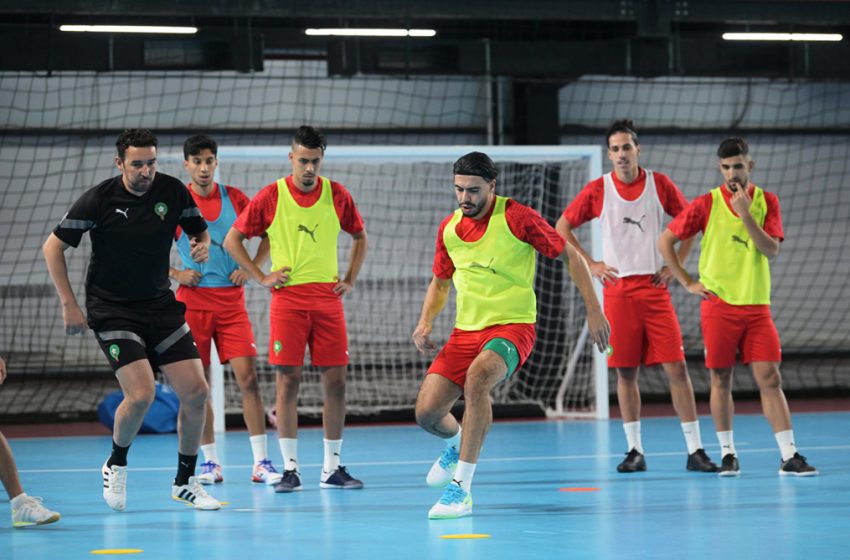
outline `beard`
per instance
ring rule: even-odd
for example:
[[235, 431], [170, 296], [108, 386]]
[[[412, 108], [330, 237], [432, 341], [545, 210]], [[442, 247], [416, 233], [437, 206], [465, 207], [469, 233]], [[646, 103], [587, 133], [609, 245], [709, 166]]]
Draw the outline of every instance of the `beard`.
[[468, 204], [459, 203], [459, 207], [460, 207], [464, 216], [471, 217], [478, 215], [485, 207], [487, 203], [487, 199], [486, 198], [476, 205], [474, 204]]

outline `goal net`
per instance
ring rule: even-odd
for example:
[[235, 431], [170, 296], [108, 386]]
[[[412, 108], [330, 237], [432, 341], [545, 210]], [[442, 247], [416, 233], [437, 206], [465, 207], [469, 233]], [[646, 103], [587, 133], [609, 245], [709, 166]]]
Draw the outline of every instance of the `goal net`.
[[[330, 147], [321, 173], [349, 188], [365, 221], [369, 237], [369, 252], [354, 291], [344, 300], [349, 335], [350, 363], [346, 397], [351, 413], [367, 415], [389, 410], [412, 409], [423, 374], [433, 356], [420, 355], [410, 340], [430, 278], [437, 229], [441, 220], [456, 208], [451, 171], [455, 159], [474, 149], [488, 153], [499, 165], [497, 192], [534, 208], [553, 224], [569, 200], [601, 169], [600, 147], [482, 147], [460, 146], [374, 147]], [[498, 386], [493, 395], [496, 404], [532, 404], [570, 414], [595, 415], [597, 411], [593, 358], [589, 344], [576, 345], [585, 322], [584, 305], [562, 262], [538, 256], [535, 288], [538, 300], [538, 340], [529, 361], [505, 383]], [[288, 173], [288, 147], [220, 147], [218, 170], [221, 182], [239, 187], [252, 196], [263, 186]], [[258, 370], [265, 403], [273, 403], [275, 373], [267, 362], [269, 293], [258, 286], [248, 287], [246, 298], [259, 349]], [[318, 414], [323, 406], [320, 370], [306, 366], [300, 389], [299, 413]], [[434, 338], [440, 345], [447, 339], [454, 322], [454, 289], [449, 301], [435, 323]], [[237, 413], [242, 407], [234, 377], [226, 372], [224, 411]], [[350, 238], [342, 234], [338, 256], [343, 270], [349, 256]], [[182, 162], [182, 154], [162, 157], [162, 170]], [[557, 404], [556, 398], [570, 363], [569, 384]], [[607, 384], [601, 391], [607, 415]]]

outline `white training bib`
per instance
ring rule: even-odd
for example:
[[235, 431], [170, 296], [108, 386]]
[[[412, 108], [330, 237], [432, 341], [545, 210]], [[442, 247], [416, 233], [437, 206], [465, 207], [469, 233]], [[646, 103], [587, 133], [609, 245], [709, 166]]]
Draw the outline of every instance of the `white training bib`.
[[606, 264], [618, 269], [620, 277], [655, 273], [663, 266], [663, 260], [656, 246], [656, 242], [662, 231], [663, 208], [658, 196], [652, 171], [646, 170], [646, 178], [644, 190], [635, 201], [624, 200], [617, 191], [610, 173], [603, 175], [604, 189], [603, 209], [600, 216], [603, 244], [603, 259]]

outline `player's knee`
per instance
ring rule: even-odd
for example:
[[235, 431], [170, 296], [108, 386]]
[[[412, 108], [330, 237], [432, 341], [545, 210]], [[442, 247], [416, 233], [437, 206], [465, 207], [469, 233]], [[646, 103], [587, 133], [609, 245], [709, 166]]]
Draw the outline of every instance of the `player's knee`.
[[125, 392], [124, 397], [124, 405], [129, 408], [133, 414], [143, 414], [146, 412], [153, 402], [155, 397], [155, 391], [152, 387], [148, 390], [145, 388], [129, 392]]
[[756, 376], [756, 380], [761, 390], [770, 389], [774, 389], [773, 390], [781, 388], [781, 375], [778, 368], [770, 368]]
[[711, 381], [712, 387], [727, 389], [731, 387], [732, 381], [732, 369], [725, 369], [721, 370], [711, 370]]
[[671, 383], [683, 383], [689, 380], [687, 369], [683, 361], [677, 363], [667, 364], [664, 368], [667, 375]]
[[418, 399], [415, 408], [415, 418], [418, 425], [426, 430], [437, 425], [441, 419], [441, 413], [429, 406], [420, 399]]

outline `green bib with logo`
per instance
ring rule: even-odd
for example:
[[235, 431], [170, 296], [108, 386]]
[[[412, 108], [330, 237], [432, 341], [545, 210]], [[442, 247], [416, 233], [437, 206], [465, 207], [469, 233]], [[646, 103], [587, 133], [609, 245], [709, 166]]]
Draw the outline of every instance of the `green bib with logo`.
[[506, 197], [496, 196], [494, 209], [485, 233], [479, 240], [472, 242], [461, 241], [454, 229], [463, 216], [461, 209], [456, 210], [443, 232], [443, 240], [455, 268], [452, 280], [457, 291], [456, 306], [456, 329], [478, 331], [494, 324], [536, 323], [536, 298], [533, 288], [536, 264], [536, 252], [532, 246], [516, 238], [510, 230], [505, 217]]
[[[765, 305], [770, 303], [771, 279], [768, 259], [755, 245], [742, 220], [731, 211], [724, 200], [720, 186], [711, 191], [712, 197], [712, 207], [706, 228], [701, 241], [701, 253], [699, 263], [700, 282], [709, 290], [715, 293], [725, 302], [734, 305]], [[767, 212], [767, 207], [763, 190], [755, 186], [750, 211], [758, 226], [763, 227]]]
[[311, 207], [305, 208], [297, 204], [284, 179], [277, 180], [278, 198], [275, 218], [267, 230], [269, 239], [272, 270], [278, 270], [285, 266], [291, 267], [289, 274], [289, 281], [284, 285], [289, 286], [311, 283], [329, 283], [338, 281], [337, 241], [341, 229], [338, 216], [334, 206], [330, 180], [319, 176], [321, 192], [318, 200]]

